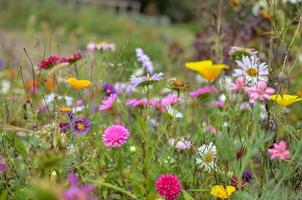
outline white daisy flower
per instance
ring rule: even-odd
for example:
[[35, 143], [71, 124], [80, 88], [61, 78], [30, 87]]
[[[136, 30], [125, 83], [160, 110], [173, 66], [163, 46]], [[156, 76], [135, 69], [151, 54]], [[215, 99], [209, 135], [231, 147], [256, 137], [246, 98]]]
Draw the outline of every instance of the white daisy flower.
[[197, 158], [196, 159], [196, 164], [201, 166], [202, 167], [207, 171], [213, 170], [215, 167], [215, 161], [217, 153], [217, 150], [215, 145], [211, 142], [211, 143], [207, 145], [205, 144], [198, 148], [198, 154], [199, 154]]
[[247, 83], [248, 84], [252, 86], [252, 85], [256, 85], [258, 81], [267, 81], [268, 79], [267, 75], [268, 77], [269, 70], [267, 64], [263, 62], [264, 63], [259, 63], [259, 58], [258, 58], [254, 56], [250, 57], [244, 56], [241, 61], [237, 60], [236, 61], [237, 64], [239, 68], [235, 68], [233, 76], [237, 77], [242, 76], [244, 77]]

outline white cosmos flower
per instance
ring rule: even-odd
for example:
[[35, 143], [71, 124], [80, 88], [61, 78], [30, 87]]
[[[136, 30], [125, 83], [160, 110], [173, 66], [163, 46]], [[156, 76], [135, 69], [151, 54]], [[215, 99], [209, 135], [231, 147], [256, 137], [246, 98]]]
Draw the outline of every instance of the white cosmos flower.
[[205, 144], [198, 148], [198, 154], [199, 154], [197, 158], [196, 159], [196, 164], [202, 167], [207, 171], [213, 170], [215, 167], [215, 161], [217, 153], [217, 150], [215, 145], [212, 142], [207, 145]]
[[166, 109], [169, 115], [175, 118], [183, 118], [183, 114], [180, 112], [176, 110], [169, 105], [170, 106], [166, 106]]
[[248, 84], [252, 86], [256, 85], [258, 81], [267, 81], [268, 79], [268, 75], [269, 71], [268, 67], [266, 63], [260, 63], [258, 58], [254, 56], [250, 57], [246, 56], [244, 56], [240, 62], [240, 60], [236, 60], [236, 62], [239, 68], [235, 68], [233, 76], [238, 77], [243, 76]]

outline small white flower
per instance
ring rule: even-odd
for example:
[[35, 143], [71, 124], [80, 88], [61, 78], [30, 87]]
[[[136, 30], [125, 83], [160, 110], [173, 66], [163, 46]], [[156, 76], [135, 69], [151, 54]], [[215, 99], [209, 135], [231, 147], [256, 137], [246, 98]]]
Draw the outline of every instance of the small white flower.
[[202, 167], [207, 171], [209, 171], [215, 168], [215, 161], [217, 153], [217, 150], [215, 145], [211, 142], [211, 143], [207, 145], [205, 144], [198, 148], [198, 156], [196, 159], [196, 164], [200, 165]]
[[166, 106], [167, 113], [171, 116], [175, 118], [183, 118], [183, 114], [180, 112], [176, 110], [169, 105], [170, 106]]
[[1, 83], [1, 91], [3, 94], [7, 94], [9, 91], [11, 87], [10, 81], [6, 80], [2, 80]]
[[237, 64], [239, 68], [235, 68], [233, 76], [238, 77], [243, 76], [249, 85], [253, 86], [257, 84], [258, 81], [267, 81], [268, 79], [268, 75], [269, 71], [268, 67], [266, 63], [259, 63], [259, 58], [258, 58], [254, 56], [250, 57], [244, 56], [241, 61], [237, 60], [236, 61]]

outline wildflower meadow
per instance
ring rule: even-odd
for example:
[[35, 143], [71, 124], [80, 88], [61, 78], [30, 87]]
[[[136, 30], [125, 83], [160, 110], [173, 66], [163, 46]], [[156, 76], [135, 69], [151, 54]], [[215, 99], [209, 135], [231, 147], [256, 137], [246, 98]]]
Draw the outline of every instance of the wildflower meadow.
[[[129, 1], [125, 10], [111, 8], [113, 1], [103, 7], [102, 1], [73, 1], [1, 0], [0, 5], [0, 72], [0, 200], [12, 199], [23, 200], [216, 200], [224, 199], [243, 200], [302, 200], [302, 67], [302, 0], [245, 0]], [[131, 11], [129, 2], [138, 2]]]

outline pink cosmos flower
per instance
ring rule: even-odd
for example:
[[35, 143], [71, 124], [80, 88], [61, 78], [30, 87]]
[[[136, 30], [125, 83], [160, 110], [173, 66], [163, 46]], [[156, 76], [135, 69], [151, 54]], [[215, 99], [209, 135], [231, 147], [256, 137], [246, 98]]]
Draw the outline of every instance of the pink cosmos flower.
[[175, 200], [181, 192], [182, 188], [180, 181], [177, 176], [176, 176], [172, 174], [163, 174], [157, 179], [155, 184], [157, 192], [166, 200]]
[[181, 102], [182, 100], [181, 98], [174, 94], [168, 94], [166, 97], [162, 98], [161, 103], [163, 106], [167, 106], [175, 104]]
[[107, 99], [103, 100], [101, 105], [99, 106], [99, 110], [105, 111], [109, 111], [113, 106], [113, 105], [117, 99], [118, 97], [118, 95], [116, 94], [111, 94]]
[[251, 99], [256, 100], [258, 99], [262, 101], [266, 99], [270, 99], [270, 96], [275, 93], [275, 89], [268, 87], [266, 82], [264, 81], [259, 81], [256, 86], [251, 87], [247, 88], [246, 89], [247, 94], [249, 95]]
[[51, 56], [46, 59], [41, 61], [38, 66], [39, 69], [47, 69], [52, 67], [60, 62], [61, 58], [58, 56]]
[[102, 138], [105, 146], [109, 148], [116, 148], [121, 146], [127, 141], [130, 134], [128, 130], [122, 125], [111, 125], [105, 130], [103, 135]]
[[269, 152], [271, 156], [270, 157], [271, 161], [273, 159], [282, 159], [280, 160], [286, 159], [290, 157], [290, 152], [291, 151], [287, 150], [287, 146], [285, 141], [282, 140], [278, 143], [274, 143], [273, 148], [268, 149], [268, 153]]
[[241, 76], [239, 77], [235, 80], [235, 83], [231, 83], [230, 88], [231, 91], [234, 92], [244, 92], [245, 90], [245, 88], [246, 86], [244, 77]]
[[212, 101], [214, 102], [210, 102], [209, 105], [211, 107], [224, 108], [225, 106], [224, 102], [222, 101]]
[[209, 93], [213, 93], [211, 94], [217, 93], [217, 91], [216, 87], [212, 86], [205, 86], [201, 88], [199, 88], [196, 90], [190, 93], [190, 95], [192, 98], [197, 97], [204, 94]]

